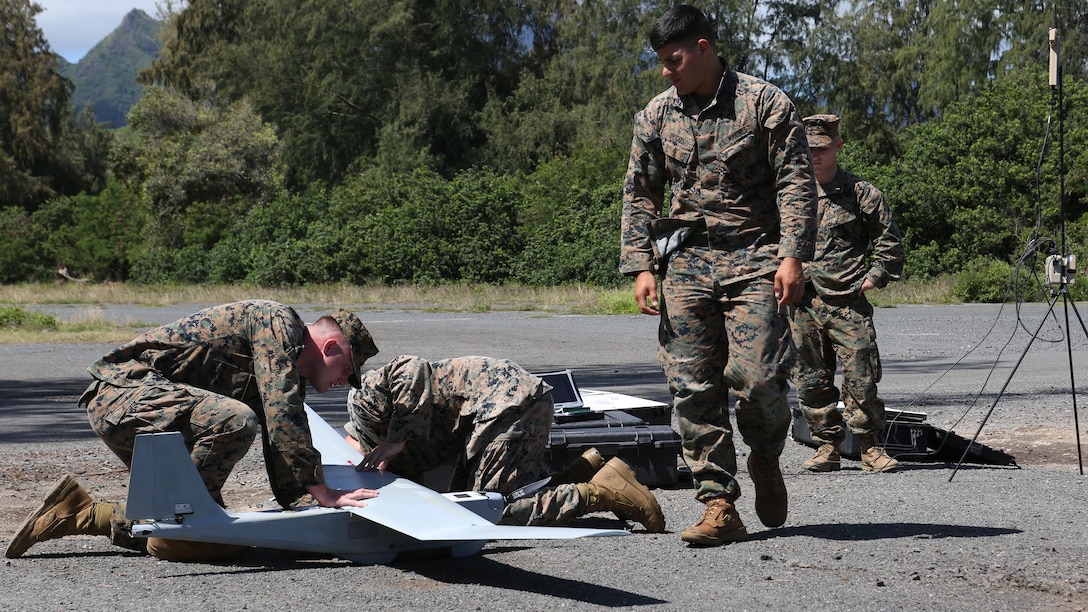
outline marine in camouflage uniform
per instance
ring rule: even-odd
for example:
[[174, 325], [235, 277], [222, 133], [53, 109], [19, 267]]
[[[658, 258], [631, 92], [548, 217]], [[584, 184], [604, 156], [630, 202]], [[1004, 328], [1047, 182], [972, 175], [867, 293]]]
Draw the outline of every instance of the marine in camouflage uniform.
[[[430, 361], [408, 355], [397, 357], [383, 367], [365, 373], [361, 387], [349, 392], [347, 433], [366, 455], [382, 444], [404, 442], [404, 449], [390, 459], [385, 467], [402, 476], [421, 482], [424, 473], [449, 463], [455, 466], [450, 489], [498, 492], [506, 496], [524, 486], [552, 476], [552, 471], [543, 458], [555, 412], [550, 385], [509, 360], [475, 356]], [[523, 525], [561, 525], [589, 512], [603, 509], [618, 510], [587, 499], [598, 494], [583, 482], [566, 482], [540, 490], [528, 497], [512, 500], [505, 507], [501, 523]], [[619, 510], [620, 517], [640, 520], [651, 532], [664, 530], [664, 520], [652, 494], [636, 482], [612, 483], [612, 488], [630, 487], [629, 496], [643, 509]], [[634, 479], [633, 473], [611, 460], [611, 465]], [[590, 472], [588, 482], [602, 484], [601, 478]]]
[[[325, 487], [320, 454], [313, 446], [303, 403], [306, 381], [299, 369], [311, 372], [315, 389], [322, 392], [337, 380], [359, 386], [359, 367], [378, 351], [364, 325], [344, 309], [311, 327], [304, 324], [293, 308], [273, 302], [255, 300], [215, 306], [147, 332], [104, 356], [88, 369], [94, 379], [78, 402], [87, 409], [91, 427], [127, 466], [131, 466], [135, 439], [138, 434], [176, 431], [182, 433], [190, 455], [211, 495], [223, 506], [221, 488], [236, 463], [245, 455], [259, 430], [262, 434], [265, 461], [271, 487], [278, 501], [286, 507], [307, 493], [308, 487]], [[99, 517], [78, 527], [76, 533], [108, 534], [116, 545], [143, 550], [146, 541], [129, 537], [131, 523], [124, 517], [124, 504], [98, 504], [98, 509], [111, 508], [108, 533]], [[164, 559], [203, 560], [229, 555], [233, 547], [152, 539], [146, 549]], [[47, 529], [35, 534], [31, 515], [16, 539], [22, 540], [14, 550], [9, 547], [8, 556], [17, 556], [34, 542], [70, 534]], [[38, 513], [49, 519], [49, 504], [87, 496], [70, 477], [52, 490]], [[349, 346], [341, 349], [335, 362], [319, 361], [327, 344], [321, 339], [328, 330], [338, 330]], [[311, 362], [301, 367], [300, 358], [309, 345]]]
[[[620, 272], [636, 278], [636, 298], [643, 313], [660, 315], [658, 355], [670, 386], [683, 444], [683, 457], [692, 471], [697, 500], [711, 504], [698, 525], [716, 524], [700, 533], [681, 533], [683, 540], [695, 545], [715, 545], [747, 536], [732, 504], [740, 495], [735, 448], [728, 410], [728, 387], [735, 390], [737, 428], [751, 451], [749, 466], [756, 489], [757, 512], [764, 523], [775, 527], [785, 521], [786, 492], [778, 465], [790, 421], [786, 397], [788, 376], [794, 357], [788, 322], [779, 305], [800, 297], [800, 261], [812, 256], [815, 227], [815, 182], [801, 118], [784, 92], [765, 81], [731, 70], [714, 50], [715, 33], [699, 10], [681, 4], [661, 17], [651, 33], [651, 43], [674, 86], [655, 97], [635, 116], [633, 141], [624, 191]], [[656, 280], [651, 271], [660, 278], [660, 308], [656, 307]], [[661, 216], [669, 190], [668, 216]]]
[[[839, 118], [834, 115], [815, 115], [804, 119], [817, 170], [819, 225], [814, 259], [805, 264], [806, 285], [803, 299], [790, 307], [791, 326], [799, 357], [792, 374], [803, 414], [815, 440], [822, 443], [817, 455], [804, 466], [813, 471], [839, 470], [840, 460], [839, 448], [845, 438], [846, 427], [861, 439], [863, 470], [890, 471], [898, 463], [876, 446], [876, 438], [885, 426], [884, 402], [876, 394], [882, 371], [873, 322], [873, 309], [864, 291], [883, 287], [902, 276], [905, 255], [891, 209], [878, 188], [838, 166], [836, 156], [843, 143], [839, 135]], [[835, 384], [836, 363], [842, 366], [842, 395]], [[846, 407], [842, 413], [837, 407], [841, 398]]]

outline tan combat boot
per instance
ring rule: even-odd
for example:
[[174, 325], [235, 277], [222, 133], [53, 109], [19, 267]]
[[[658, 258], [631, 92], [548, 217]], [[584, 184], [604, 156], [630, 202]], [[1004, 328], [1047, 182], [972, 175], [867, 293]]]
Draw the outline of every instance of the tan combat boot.
[[620, 457], [613, 457], [600, 469], [588, 483], [576, 484], [580, 498], [579, 516], [598, 511], [612, 511], [623, 520], [633, 520], [641, 523], [646, 530], [652, 533], [664, 532], [665, 526], [664, 516], [656, 499], [650, 491], [638, 481], [630, 467]]
[[708, 501], [701, 519], [694, 525], [685, 529], [681, 533], [681, 540], [695, 546], [717, 546], [727, 543], [743, 541], [747, 538], [747, 532], [732, 502], [722, 497], [717, 497]]
[[781, 471], [778, 459], [766, 459], [758, 458], [754, 455], [749, 455], [748, 462], [749, 475], [752, 479], [755, 492], [755, 507], [757, 515], [764, 525], [771, 528], [781, 527], [785, 522], [788, 512], [788, 495]]
[[590, 448], [564, 468], [564, 470], [553, 475], [548, 485], [553, 485], [573, 483], [587, 483], [592, 479], [605, 463], [603, 456], [594, 448]]
[[30, 547], [39, 542], [76, 534], [95, 535], [110, 535], [110, 519], [113, 509], [113, 504], [95, 503], [71, 476], [65, 476], [53, 486], [40, 506], [25, 519], [10, 542], [5, 554], [7, 558], [17, 558], [24, 554]]
[[877, 445], [877, 436], [874, 434], [864, 434], [859, 436], [861, 451], [861, 459], [863, 471], [885, 472], [895, 470], [898, 466], [898, 461], [887, 454], [885, 450]]
[[814, 457], [804, 462], [803, 465], [804, 469], [815, 472], [822, 472], [839, 471], [841, 468], [841, 456], [838, 444], [833, 444], [825, 443], [819, 447]]

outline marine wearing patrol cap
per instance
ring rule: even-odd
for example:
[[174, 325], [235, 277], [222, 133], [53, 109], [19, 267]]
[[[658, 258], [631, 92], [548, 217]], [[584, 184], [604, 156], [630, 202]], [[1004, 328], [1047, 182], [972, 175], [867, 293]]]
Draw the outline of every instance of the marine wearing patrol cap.
[[817, 114], [803, 118], [808, 142], [810, 148], [821, 148], [830, 146], [833, 142], [839, 139], [839, 127], [840, 117], [833, 114]]
[[353, 372], [349, 378], [349, 383], [352, 387], [357, 389], [361, 387], [360, 371], [365, 361], [379, 352], [368, 330], [357, 316], [343, 308], [330, 315], [339, 325], [351, 348], [353, 364]]

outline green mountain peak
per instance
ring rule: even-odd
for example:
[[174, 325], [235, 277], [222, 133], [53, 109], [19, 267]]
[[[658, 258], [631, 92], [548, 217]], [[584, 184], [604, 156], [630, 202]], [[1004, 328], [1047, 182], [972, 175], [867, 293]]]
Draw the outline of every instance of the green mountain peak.
[[135, 81], [137, 74], [157, 57], [160, 45], [160, 22], [139, 9], [133, 9], [123, 19], [119, 26], [91, 49], [78, 63], [72, 64], [58, 56], [59, 72], [73, 82], [72, 104], [77, 113], [90, 104], [98, 121], [111, 124], [115, 128], [127, 125], [127, 112], [141, 97], [142, 86]]

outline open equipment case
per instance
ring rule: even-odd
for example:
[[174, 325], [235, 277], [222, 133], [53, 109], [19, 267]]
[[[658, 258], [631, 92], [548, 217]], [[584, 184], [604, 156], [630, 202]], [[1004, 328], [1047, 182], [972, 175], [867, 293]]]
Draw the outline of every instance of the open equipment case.
[[671, 427], [671, 410], [668, 404], [611, 392], [579, 389], [570, 370], [537, 374], [553, 387], [553, 396], [556, 401], [556, 415], [545, 456], [553, 470], [560, 471], [589, 448], [596, 448], [606, 460], [617, 455], [629, 464], [642, 484], [651, 487], [665, 487], [675, 485], [679, 478], [678, 460], [680, 456], [681, 438]]

